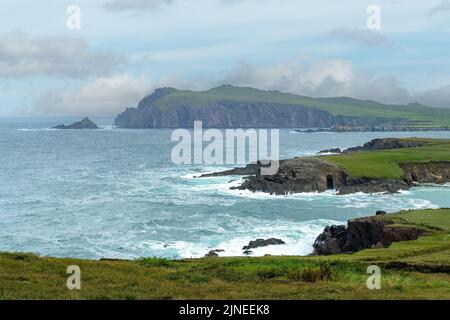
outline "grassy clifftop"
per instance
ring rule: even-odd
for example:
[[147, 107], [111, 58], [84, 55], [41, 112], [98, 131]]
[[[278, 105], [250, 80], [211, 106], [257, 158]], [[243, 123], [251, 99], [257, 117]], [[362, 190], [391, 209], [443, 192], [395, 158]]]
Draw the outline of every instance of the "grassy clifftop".
[[179, 90], [172, 88], [165, 88], [165, 93], [161, 98], [157, 99], [156, 103], [162, 110], [166, 110], [181, 104], [187, 106], [204, 107], [214, 105], [219, 101], [223, 100], [241, 102], [258, 102], [296, 105], [319, 109], [328, 112], [334, 116], [340, 116], [393, 119], [396, 118], [410, 121], [412, 126], [450, 126], [450, 109], [444, 108], [434, 108], [423, 106], [418, 104], [400, 105], [388, 105], [366, 100], [360, 100], [346, 97], [332, 98], [313, 98], [275, 91], [266, 91], [245, 87], [237, 87], [227, 85], [204, 91]]
[[[450, 299], [450, 209], [403, 212], [390, 216], [397, 224], [412, 225], [424, 229], [426, 234], [417, 240], [395, 243], [388, 249], [369, 249], [350, 255], [311, 257], [216, 258], [171, 261], [163, 259], [149, 258], [132, 261], [96, 261], [39, 257], [33, 254], [15, 253], [0, 253], [0, 299], [41, 299], [45, 298], [60, 299], [417, 299]], [[66, 286], [66, 268], [70, 265], [77, 265], [81, 267], [82, 290], [68, 290]], [[382, 269], [381, 290], [368, 290], [366, 285], [367, 277], [367, 266], [377, 264]]]
[[450, 161], [450, 140], [444, 139], [431, 139], [413, 138], [400, 140], [411, 140], [422, 141], [426, 144], [420, 147], [370, 151], [365, 151], [328, 156], [322, 156], [327, 160], [337, 164], [344, 168], [348, 172], [355, 177], [384, 178], [391, 178], [396, 179], [403, 178], [405, 173], [399, 164], [406, 163], [431, 162], [442, 161]]

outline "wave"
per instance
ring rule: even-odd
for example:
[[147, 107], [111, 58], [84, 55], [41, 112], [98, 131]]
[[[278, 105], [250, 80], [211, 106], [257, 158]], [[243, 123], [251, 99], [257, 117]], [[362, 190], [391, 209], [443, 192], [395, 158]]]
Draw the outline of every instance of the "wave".
[[56, 131], [59, 129], [51, 128], [20, 128], [15, 130], [19, 131]]
[[310, 254], [313, 250], [312, 246], [316, 238], [323, 230], [326, 225], [345, 224], [345, 222], [332, 220], [320, 219], [296, 223], [289, 221], [274, 221], [274, 225], [258, 226], [251, 228], [244, 234], [235, 236], [230, 239], [218, 240], [207, 243], [184, 241], [174, 241], [166, 243], [160, 242], [156, 242], [141, 244], [141, 246], [151, 249], [166, 257], [189, 258], [200, 258], [210, 251], [216, 249], [225, 250], [218, 253], [221, 256], [225, 257], [244, 256], [242, 247], [248, 244], [249, 242], [258, 238], [279, 238], [285, 241], [286, 245], [278, 245], [263, 247], [252, 249], [252, 256], [277, 255], [301, 256]]

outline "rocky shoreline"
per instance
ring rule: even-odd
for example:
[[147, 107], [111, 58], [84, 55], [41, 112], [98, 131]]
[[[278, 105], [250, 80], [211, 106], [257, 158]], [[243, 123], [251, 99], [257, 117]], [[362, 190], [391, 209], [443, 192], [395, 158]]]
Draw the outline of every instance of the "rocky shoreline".
[[[202, 175], [200, 178], [223, 176], [244, 176], [244, 181], [238, 186], [230, 188], [237, 190], [249, 190], [253, 192], [263, 192], [275, 195], [284, 195], [297, 193], [322, 192], [329, 190], [336, 190], [336, 194], [343, 195], [361, 192], [366, 193], [395, 193], [403, 190], [407, 190], [422, 183], [431, 183], [442, 184], [450, 181], [450, 161], [440, 161], [399, 163], [399, 167], [404, 171], [404, 177], [400, 179], [384, 178], [354, 177], [342, 167], [329, 161], [324, 157], [312, 156], [279, 161], [279, 171], [275, 175], [263, 176], [259, 175], [261, 163], [250, 164], [243, 168], [235, 168], [230, 170]], [[424, 145], [424, 141], [407, 140], [391, 138], [375, 139], [361, 146], [345, 150], [331, 149], [322, 151], [328, 153], [356, 153], [362, 151], [390, 150], [395, 149], [420, 147]]]
[[294, 132], [301, 133], [313, 133], [332, 132], [336, 133], [353, 132], [403, 132], [440, 131], [450, 131], [450, 127], [446, 126], [427, 127], [413, 126], [409, 126], [405, 125], [403, 126], [384, 126], [380, 127], [362, 126], [334, 126], [329, 128], [309, 129], [300, 129], [294, 130]]
[[[375, 216], [358, 218], [349, 220], [346, 225], [333, 225], [325, 227], [324, 231], [317, 236], [312, 247], [312, 252], [309, 256], [321, 256], [341, 254], [351, 254], [366, 249], [373, 249], [388, 248], [392, 243], [397, 242], [415, 240], [425, 234], [425, 230], [415, 226], [402, 225], [396, 224], [392, 218], [384, 211], [377, 211]], [[287, 244], [283, 240], [275, 238], [257, 239], [242, 247], [243, 255], [248, 256], [253, 254], [252, 249], [276, 245], [283, 245]], [[226, 250], [220, 249], [215, 249], [208, 252], [205, 256], [206, 258], [217, 257]]]

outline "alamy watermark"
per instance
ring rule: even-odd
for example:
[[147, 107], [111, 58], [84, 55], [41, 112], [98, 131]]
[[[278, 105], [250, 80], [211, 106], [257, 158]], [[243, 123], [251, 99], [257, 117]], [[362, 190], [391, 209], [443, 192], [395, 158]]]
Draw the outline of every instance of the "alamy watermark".
[[73, 289], [80, 290], [81, 288], [81, 270], [79, 266], [75, 265], [71, 265], [67, 267], [66, 273], [71, 275], [67, 278], [66, 284], [68, 289], [71, 290], [75, 290]]
[[380, 267], [375, 265], [370, 265], [367, 269], [366, 273], [371, 274], [368, 278], [366, 282], [367, 288], [370, 290], [380, 290], [381, 288], [381, 269]]
[[215, 129], [211, 129], [203, 130], [202, 121], [194, 121], [194, 130], [181, 129], [177, 129], [172, 132], [171, 138], [172, 142], [178, 142], [173, 148], [171, 154], [171, 159], [173, 163], [178, 165], [185, 164], [196, 164], [217, 165], [230, 164], [243, 165], [247, 163], [260, 163], [260, 175], [273, 175], [277, 173], [279, 168], [279, 129], [227, 129], [223, 130]]
[[367, 19], [366, 24], [367, 29], [374, 31], [379, 30], [381, 30], [381, 10], [380, 6], [376, 5], [370, 5], [367, 9], [366, 11], [368, 15], [369, 15]]
[[81, 8], [77, 5], [71, 5], [67, 7], [66, 11], [68, 15], [67, 19], [66, 20], [66, 27], [70, 30], [80, 30], [81, 28]]

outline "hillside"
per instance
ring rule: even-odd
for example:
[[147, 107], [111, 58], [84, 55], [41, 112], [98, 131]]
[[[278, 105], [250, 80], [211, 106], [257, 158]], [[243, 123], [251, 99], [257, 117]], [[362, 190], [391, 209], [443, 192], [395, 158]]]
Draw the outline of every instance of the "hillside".
[[[330, 162], [336, 163], [346, 170], [352, 177], [361, 177], [387, 179], [403, 179], [405, 178], [410, 165], [414, 164], [419, 165], [423, 165], [431, 163], [447, 163], [450, 167], [450, 140], [444, 139], [434, 139], [411, 138], [407, 139], [398, 139], [402, 141], [413, 141], [422, 142], [424, 146], [409, 148], [399, 148], [387, 150], [364, 151], [339, 154], [337, 155], [323, 156], [323, 158]], [[436, 181], [422, 181], [431, 183]], [[422, 167], [422, 173], [426, 170]], [[442, 172], [438, 175], [442, 175]]]
[[[416, 240], [393, 243], [389, 248], [363, 250], [353, 254], [303, 257], [215, 258], [172, 260], [145, 258], [134, 261], [99, 261], [42, 257], [24, 253], [0, 253], [0, 299], [450, 299], [450, 209], [403, 212], [387, 216], [398, 225], [411, 226], [424, 230], [425, 234]], [[66, 286], [66, 268], [70, 265], [78, 265], [81, 269], [81, 290], [68, 290]], [[367, 267], [374, 264], [381, 268], [381, 290], [368, 290], [366, 283], [368, 276]]]
[[313, 98], [275, 91], [264, 91], [251, 88], [236, 87], [228, 85], [210, 89], [210, 90], [199, 92], [169, 88], [156, 89], [152, 94], [142, 99], [136, 108], [129, 108], [116, 117], [115, 126], [122, 128], [162, 128], [193, 127], [193, 121], [202, 119], [204, 127], [216, 127], [220, 128], [233, 127], [283, 127], [287, 128], [308, 127], [363, 127], [369, 130], [378, 127], [387, 129], [416, 128], [428, 128], [432, 129], [450, 127], [450, 109], [426, 107], [418, 104], [400, 105], [386, 105], [371, 101], [366, 101], [343, 97], [339, 98]]

